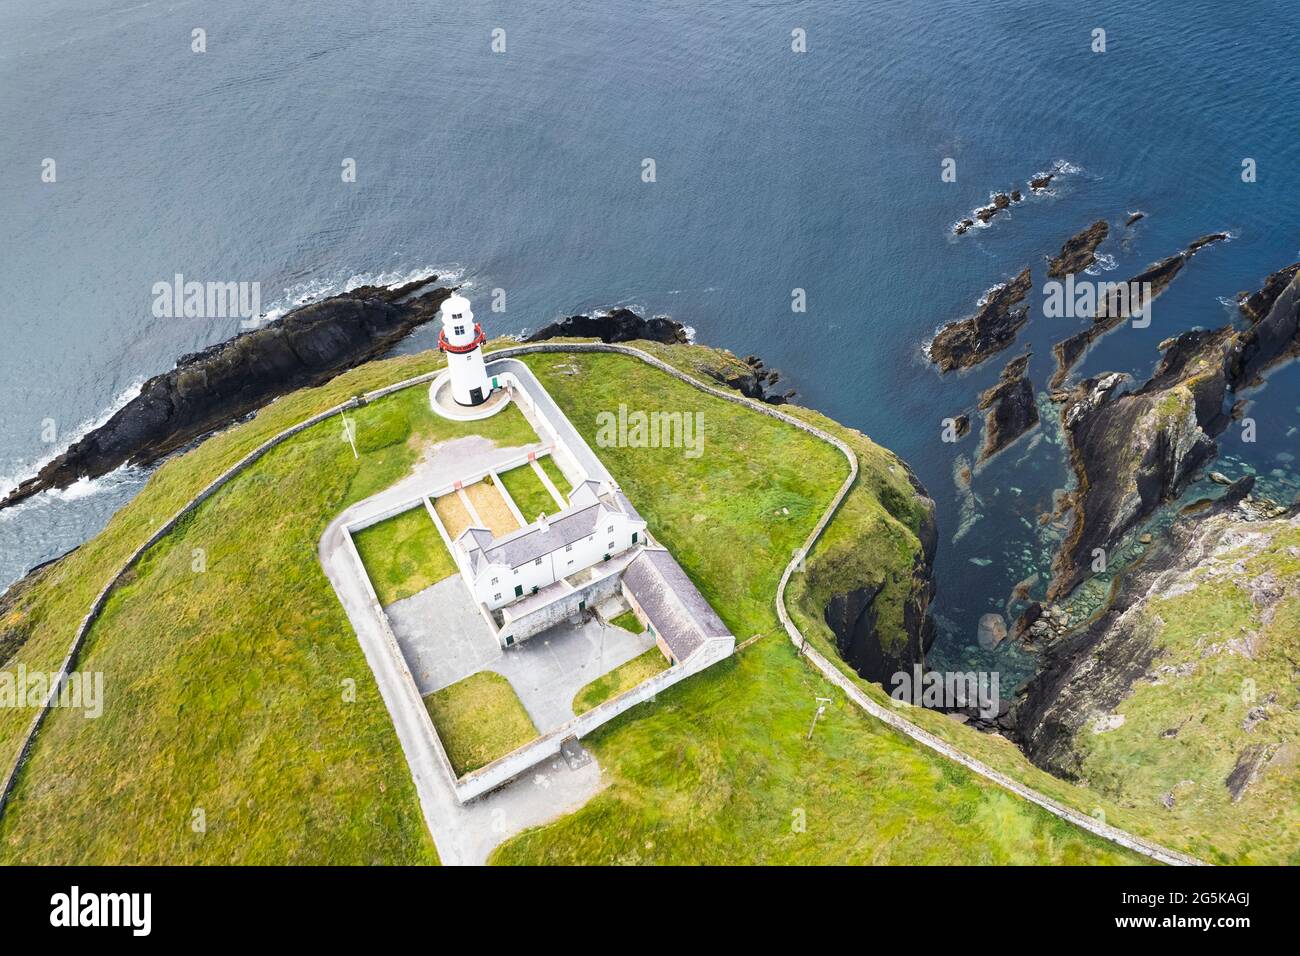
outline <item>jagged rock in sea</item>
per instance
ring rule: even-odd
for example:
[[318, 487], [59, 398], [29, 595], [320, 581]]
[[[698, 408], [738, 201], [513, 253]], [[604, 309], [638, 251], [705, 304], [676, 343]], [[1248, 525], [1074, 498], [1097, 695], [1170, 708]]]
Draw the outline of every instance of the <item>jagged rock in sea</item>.
[[441, 287], [429, 289], [436, 276], [393, 288], [366, 286], [297, 309], [269, 324], [180, 359], [174, 369], [148, 379], [139, 395], [9, 493], [0, 503], [1, 509], [45, 490], [65, 487], [80, 479], [99, 477], [124, 464], [146, 464], [244, 416], [276, 397], [304, 387], [319, 385], [342, 372], [385, 353], [418, 326], [434, 317], [441, 302], [454, 290]]
[[1239, 310], [1253, 325], [1269, 313], [1273, 304], [1300, 271], [1300, 261], [1273, 273], [1267, 278], [1261, 288], [1254, 293], [1241, 292], [1238, 296]]
[[623, 343], [639, 339], [670, 344], [684, 344], [688, 342], [686, 327], [668, 317], [656, 316], [647, 319], [628, 308], [620, 307], [607, 312], [588, 315], [572, 315], [552, 323], [525, 337], [525, 342], [538, 342], [556, 338], [597, 338], [606, 343]]
[[1135, 392], [1117, 394], [1126, 377], [1113, 373], [1086, 380], [1064, 396], [1061, 421], [1078, 487], [1071, 493], [1072, 527], [1054, 561], [1048, 596], [1052, 601], [1068, 593], [1085, 578], [1095, 548], [1111, 553], [1122, 535], [1184, 489], [1193, 474], [1217, 454], [1216, 438], [1232, 418], [1228, 402], [1240, 388], [1257, 383], [1264, 372], [1300, 351], [1300, 277], [1295, 277], [1275, 298], [1267, 316], [1241, 332], [1231, 327], [1186, 332], [1162, 343], [1163, 354], [1151, 378]]
[[978, 407], [986, 412], [983, 433], [983, 442], [976, 465], [981, 465], [1025, 434], [1039, 423], [1039, 413], [1035, 402], [1033, 386], [1026, 374], [1031, 352], [1015, 358], [1003, 369], [999, 381], [981, 394]]
[[1070, 371], [1094, 343], [1138, 311], [1138, 303], [1129, 296], [1132, 290], [1147, 287], [1140, 307], [1144, 313], [1151, 301], [1164, 292], [1189, 259], [1205, 246], [1228, 239], [1228, 233], [1219, 232], [1206, 235], [1194, 240], [1184, 251], [1161, 260], [1104, 294], [1099, 293], [1091, 326], [1056, 344], [1052, 349], [1058, 365], [1048, 385], [1052, 389], [1059, 388], [1065, 381]]
[[987, 223], [999, 213], [1013, 205], [1022, 201], [1023, 196], [1020, 190], [1014, 189], [1009, 192], [999, 192], [994, 194], [988, 204], [975, 210], [972, 214], [974, 218], [967, 217], [958, 222], [954, 227], [954, 234], [962, 235], [975, 225], [975, 219], [982, 223]]
[[1130, 227], [1139, 221], [1145, 218], [1145, 213], [1139, 210], [1129, 214], [1124, 223], [1125, 227]]
[[1109, 235], [1109, 224], [1104, 220], [1098, 220], [1077, 234], [1066, 240], [1059, 255], [1050, 260], [1047, 275], [1051, 278], [1063, 278], [1067, 275], [1080, 273], [1095, 262], [1095, 250]]
[[1018, 331], [1027, 322], [1028, 308], [1021, 305], [1031, 288], [1031, 272], [1028, 266], [1013, 278], [989, 291], [975, 315], [950, 323], [938, 332], [928, 348], [928, 357], [944, 372], [976, 365], [1011, 345]]

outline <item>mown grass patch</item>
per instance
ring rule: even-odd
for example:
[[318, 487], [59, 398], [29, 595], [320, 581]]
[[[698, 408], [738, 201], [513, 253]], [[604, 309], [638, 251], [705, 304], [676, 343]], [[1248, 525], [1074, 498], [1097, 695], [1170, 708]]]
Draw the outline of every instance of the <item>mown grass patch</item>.
[[536, 727], [507, 679], [502, 675], [489, 671], [481, 671], [424, 697], [424, 701], [456, 774], [460, 776], [486, 765], [536, 738], [538, 734]]
[[422, 503], [416, 507], [354, 533], [353, 539], [366, 571], [381, 603], [386, 606], [396, 601], [409, 597], [457, 572], [456, 564]]
[[568, 494], [574, 489], [572, 483], [567, 479], [552, 455], [548, 454], [538, 458], [538, 464], [550, 479], [561, 496], [567, 499]]
[[610, 624], [628, 631], [634, 634], [639, 634], [644, 632], [645, 628], [641, 621], [631, 610], [622, 613], [616, 616], [609, 621]]
[[501, 484], [514, 501], [528, 523], [535, 521], [541, 512], [553, 516], [560, 508], [531, 465], [526, 464], [510, 470], [499, 475]]
[[579, 715], [637, 686], [653, 676], [667, 669], [670, 666], [657, 645], [598, 678], [581, 689], [574, 697], [572, 708], [575, 715]]

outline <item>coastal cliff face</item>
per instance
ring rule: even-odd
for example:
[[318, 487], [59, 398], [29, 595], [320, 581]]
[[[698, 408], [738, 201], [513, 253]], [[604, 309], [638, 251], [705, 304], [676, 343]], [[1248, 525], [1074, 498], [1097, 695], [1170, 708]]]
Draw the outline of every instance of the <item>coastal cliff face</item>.
[[293, 311], [277, 321], [181, 359], [173, 370], [147, 380], [138, 396], [16, 488], [0, 504], [0, 509], [48, 489], [63, 488], [80, 479], [99, 477], [124, 464], [146, 464], [244, 416], [277, 397], [301, 388], [319, 385], [343, 371], [383, 354], [419, 325], [430, 320], [452, 289], [438, 288], [420, 292], [435, 280], [426, 279], [397, 288], [366, 286]]
[[1214, 330], [1186, 332], [1162, 344], [1164, 352], [1151, 378], [1135, 391], [1119, 394], [1126, 377], [1113, 373], [1089, 379], [1057, 399], [1062, 401], [1062, 422], [1078, 486], [1068, 499], [1073, 509], [1072, 527], [1056, 557], [1048, 597], [1054, 601], [1070, 593], [1087, 575], [1094, 549], [1112, 552], [1124, 534], [1181, 491], [1198, 469], [1218, 454], [1215, 439], [1231, 422], [1230, 404], [1236, 392], [1259, 381], [1261, 375], [1300, 350], [1300, 280], [1295, 277], [1273, 297], [1267, 314], [1242, 331], [1229, 326]]
[[1258, 814], [1249, 841], [1267, 840], [1267, 829], [1293, 827], [1300, 807], [1295, 799], [1300, 741], [1300, 689], [1296, 682], [1300, 632], [1300, 507], [1285, 508], [1250, 496], [1253, 479], [1245, 478], [1228, 488], [1221, 498], [1189, 507], [1119, 581], [1112, 606], [1090, 624], [1043, 648], [1043, 670], [1027, 685], [1014, 711], [1019, 738], [1029, 758], [1045, 770], [1108, 791], [1131, 805], [1175, 813], [1216, 814], [1227, 830], [1230, 819]]
[[878, 575], [863, 568], [860, 585], [832, 593], [823, 610], [823, 620], [833, 634], [838, 653], [862, 678], [890, 687], [892, 675], [901, 671], [910, 673], [914, 663], [924, 666], [925, 658], [935, 638], [934, 622], [927, 611], [936, 591], [933, 566], [938, 540], [933, 501], [910, 469], [902, 466], [912, 495], [882, 501], [896, 519], [916, 527], [911, 563], [906, 572]]

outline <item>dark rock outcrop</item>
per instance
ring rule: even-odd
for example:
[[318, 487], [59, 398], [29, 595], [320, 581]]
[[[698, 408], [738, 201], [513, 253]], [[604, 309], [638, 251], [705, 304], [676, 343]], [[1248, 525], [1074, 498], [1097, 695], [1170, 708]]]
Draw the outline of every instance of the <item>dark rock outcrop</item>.
[[668, 344], [684, 344], [689, 342], [685, 326], [669, 318], [657, 316], [646, 319], [630, 309], [619, 307], [607, 313], [588, 315], [574, 315], [552, 323], [524, 338], [525, 342], [538, 342], [556, 338], [596, 338], [605, 343], [623, 343], [640, 339]]
[[1125, 227], [1129, 227], [1141, 220], [1145, 218], [1145, 213], [1141, 211], [1135, 211], [1128, 216], [1124, 223]]
[[1060, 254], [1049, 261], [1048, 274], [1050, 278], [1063, 278], [1069, 274], [1078, 274], [1095, 262], [1095, 250], [1109, 235], [1109, 224], [1104, 220], [1098, 220], [1085, 229], [1070, 238], [1063, 244]]
[[1273, 304], [1300, 270], [1300, 261], [1273, 273], [1265, 281], [1261, 289], [1253, 293], [1241, 292], [1238, 297], [1239, 308], [1242, 313], [1253, 325], [1269, 313]]
[[1036, 193], [1047, 189], [1056, 174], [1053, 172], [1049, 172], [1034, 177], [1029, 180], [1029, 186], [1031, 190]]
[[1195, 240], [1182, 252], [1158, 261], [1122, 284], [1127, 288], [1123, 292], [1102, 290], [1096, 303], [1092, 326], [1056, 344], [1052, 349], [1058, 365], [1049, 383], [1049, 388], [1056, 389], [1064, 383], [1070, 371], [1095, 342], [1120, 325], [1139, 309], [1138, 302], [1127, 293], [1141, 288], [1141, 310], [1145, 311], [1153, 300], [1165, 291], [1190, 258], [1207, 245], [1228, 239], [1228, 234], [1220, 232], [1206, 235]]
[[954, 227], [955, 234], [962, 235], [975, 225], [975, 219], [982, 223], [987, 223], [999, 213], [1013, 205], [1022, 201], [1023, 196], [1020, 190], [1013, 189], [1008, 193], [1000, 192], [993, 195], [988, 205], [976, 209], [972, 214], [974, 218], [967, 217], [958, 222]]
[[1275, 298], [1268, 314], [1248, 329], [1191, 330], [1162, 343], [1163, 354], [1151, 378], [1139, 390], [1116, 396], [1125, 376], [1113, 373], [1086, 380], [1065, 396], [1061, 416], [1077, 487], [1071, 494], [1072, 526], [1055, 558], [1048, 596], [1052, 601], [1068, 593], [1083, 580], [1093, 549], [1112, 550], [1122, 535], [1183, 489], [1193, 474], [1217, 454], [1216, 438], [1231, 420], [1229, 403], [1235, 392], [1258, 381], [1266, 371], [1300, 352], [1300, 277], [1295, 277]]
[[82, 478], [101, 476], [124, 464], [147, 464], [201, 436], [233, 422], [276, 397], [301, 388], [318, 385], [352, 367], [383, 354], [421, 324], [435, 317], [438, 305], [453, 291], [447, 288], [426, 289], [435, 279], [429, 278], [395, 288], [367, 286], [299, 308], [272, 323], [181, 359], [173, 370], [147, 380], [138, 396], [20, 485], [0, 503], [0, 509], [45, 490], [65, 487]]
[[1217, 501], [1188, 508], [1137, 564], [1124, 573], [1110, 605], [1101, 615], [1040, 648], [1041, 669], [1026, 685], [1014, 710], [1017, 737], [1033, 763], [1067, 779], [1079, 776], [1081, 758], [1074, 745], [1075, 737], [1090, 720], [1112, 712], [1130, 693], [1135, 683], [1146, 678], [1159, 658], [1150, 621], [1133, 609], [1161, 593], [1159, 582], [1174, 574], [1192, 574], [1218, 546], [1227, 530], [1256, 519], [1244, 506], [1254, 484], [1249, 476], [1229, 487]]
[[982, 464], [1025, 434], [1039, 423], [1039, 416], [1034, 396], [1034, 387], [1026, 375], [1030, 352], [1011, 360], [1002, 372], [999, 381], [981, 394], [978, 407], [986, 412], [983, 433], [983, 442], [976, 465]]
[[1028, 308], [1020, 305], [1029, 293], [1031, 286], [1031, 271], [1026, 266], [1017, 276], [989, 292], [975, 315], [949, 324], [938, 332], [928, 348], [928, 356], [943, 372], [974, 366], [1011, 345], [1018, 331], [1027, 322]]

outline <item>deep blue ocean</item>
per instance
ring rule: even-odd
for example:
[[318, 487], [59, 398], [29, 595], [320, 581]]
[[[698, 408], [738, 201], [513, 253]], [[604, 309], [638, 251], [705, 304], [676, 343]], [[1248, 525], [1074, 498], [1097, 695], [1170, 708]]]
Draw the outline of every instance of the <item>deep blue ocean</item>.
[[[1042, 391], [1051, 367], [1050, 346], [1082, 323], [1039, 316], [1043, 256], [1091, 221], [1143, 210], [1148, 218], [1102, 246], [1106, 278], [1123, 279], [1208, 231], [1229, 230], [1233, 239], [1198, 254], [1155, 306], [1151, 328], [1114, 332], [1081, 369], [1148, 373], [1159, 341], [1186, 328], [1229, 321], [1232, 297], [1300, 256], [1300, 24], [1293, 1], [893, 2], [396, 2], [4, 2], [0, 7], [0, 410], [0, 489], [18, 481], [178, 356], [237, 333], [236, 321], [154, 318], [151, 287], [179, 273], [196, 280], [261, 282], [263, 307], [274, 310], [364, 282], [451, 271], [477, 296], [505, 288], [507, 312], [480, 311], [490, 334], [517, 332], [578, 311], [625, 304], [685, 321], [700, 342], [763, 356], [809, 404], [865, 432], [909, 461], [940, 505], [938, 661], [998, 667], [1020, 677], [1027, 665], [1011, 647], [988, 654], [973, 649], [975, 619], [1004, 605], [1012, 584], [1045, 566], [1050, 549], [1031, 525], [1068, 479], [1051, 426], [1005, 453], [974, 479], [978, 519], [955, 545], [960, 503], [952, 478], [954, 447], [939, 441], [942, 418], [966, 409], [1024, 343], [1032, 346], [1034, 383]], [[129, 470], [0, 513], [0, 586], [96, 532], [144, 479]], [[967, 375], [939, 376], [920, 356], [935, 328], [972, 311], [983, 291], [1029, 264], [1035, 265], [1034, 315], [1015, 348]], [[1293, 496], [1300, 372], [1284, 369], [1257, 396], [1258, 443], [1225, 438], [1222, 471], [1253, 469]], [[989, 197], [1053, 166], [1063, 171], [1050, 190], [960, 238], [950, 226]], [[806, 289], [807, 312], [791, 312], [791, 289]], [[943, 159], [956, 159], [957, 182], [941, 182]], [[193, 29], [206, 30], [206, 53], [191, 52]], [[1255, 159], [1257, 182], [1242, 182], [1242, 159]], [[44, 159], [56, 160], [57, 182], [41, 182]], [[345, 158], [356, 160], [357, 182], [341, 181]], [[505, 30], [506, 53], [492, 52], [492, 30]], [[794, 29], [806, 31], [807, 53], [791, 50]], [[1094, 28], [1106, 30], [1106, 52], [1092, 52]], [[655, 160], [656, 182], [642, 182], [643, 159]], [[972, 456], [979, 431], [957, 449]], [[431, 346], [427, 330], [405, 347]]]

